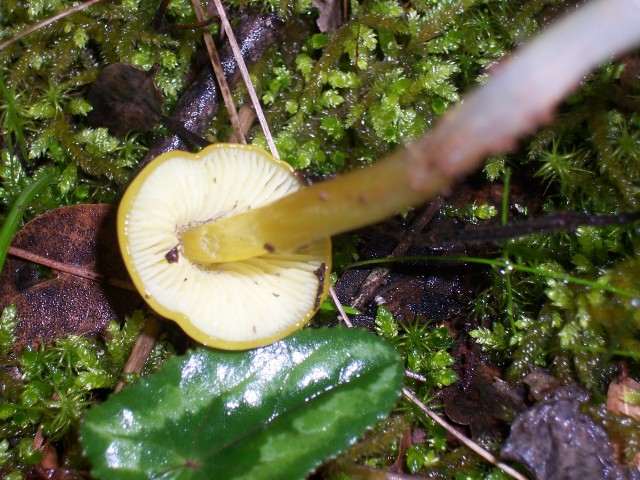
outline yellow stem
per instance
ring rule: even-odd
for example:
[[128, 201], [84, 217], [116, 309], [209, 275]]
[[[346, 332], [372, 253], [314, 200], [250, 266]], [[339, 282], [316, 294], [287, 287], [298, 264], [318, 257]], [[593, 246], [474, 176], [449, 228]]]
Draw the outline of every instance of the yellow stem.
[[182, 234], [183, 254], [191, 260], [200, 263], [215, 263], [241, 260], [273, 252], [289, 252], [301, 249], [313, 242], [343, 232], [378, 222], [437, 193], [447, 183], [445, 176], [437, 170], [431, 171], [427, 182], [421, 182], [419, 191], [412, 187], [411, 164], [399, 158], [400, 152], [388, 157], [369, 168], [361, 169], [340, 177], [302, 189], [269, 205], [233, 216], [220, 221], [194, 227]]
[[555, 24], [536, 40], [501, 65], [489, 82], [476, 90], [440, 120], [436, 128], [407, 147], [399, 149], [375, 165], [299, 191], [262, 208], [234, 216], [222, 221], [192, 228], [182, 235], [184, 255], [196, 262], [213, 263], [251, 258], [268, 252], [295, 251], [314, 241], [380, 221], [409, 206], [421, 203], [449, 186], [456, 178], [470, 173], [487, 154], [507, 151], [515, 146], [517, 138], [531, 131], [542, 122], [550, 120], [552, 109], [562, 97], [579, 83], [590, 69], [616, 52], [626, 49], [640, 41], [640, 30], [636, 27], [640, 13], [640, 1], [618, 0], [601, 0], [588, 3], [562, 21]]

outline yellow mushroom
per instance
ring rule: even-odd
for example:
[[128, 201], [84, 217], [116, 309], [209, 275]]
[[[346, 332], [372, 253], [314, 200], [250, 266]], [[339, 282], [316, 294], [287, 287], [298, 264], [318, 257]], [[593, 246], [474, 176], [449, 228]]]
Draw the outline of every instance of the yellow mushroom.
[[176, 321], [190, 336], [203, 344], [219, 348], [236, 350], [256, 347], [281, 339], [307, 323], [327, 295], [331, 256], [330, 239], [322, 239], [294, 252], [280, 251], [222, 263], [199, 262], [184, 254], [182, 234], [193, 226], [212, 224], [250, 210], [264, 206], [299, 189], [301, 185], [289, 165], [275, 159], [262, 149], [246, 145], [217, 144], [206, 148], [197, 154], [175, 151], [159, 156], [134, 179], [123, 196], [118, 213], [118, 236], [125, 263], [136, 287], [153, 310], [163, 317]]

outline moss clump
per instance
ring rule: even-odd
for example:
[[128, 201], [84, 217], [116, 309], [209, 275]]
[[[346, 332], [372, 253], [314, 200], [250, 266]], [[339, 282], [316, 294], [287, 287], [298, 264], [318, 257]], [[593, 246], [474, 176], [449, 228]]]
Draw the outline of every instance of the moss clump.
[[[512, 15], [522, 2], [460, 0], [443, 2], [413, 2], [403, 7], [393, 1], [371, 1], [353, 4], [349, 21], [331, 35], [317, 34], [309, 37], [293, 60], [287, 65], [279, 64], [263, 77], [260, 85], [281, 156], [297, 168], [308, 168], [316, 173], [330, 173], [369, 163], [395, 147], [418, 137], [453, 103], [459, 101], [460, 93], [484, 79], [484, 69], [505, 54], [514, 44], [521, 33], [535, 31], [535, 21]], [[256, 134], [255, 142], [265, 144], [260, 134]]]
[[[13, 332], [17, 324], [17, 313], [15, 307], [7, 307], [0, 318], [0, 398], [0, 436], [4, 439], [0, 445], [0, 472], [4, 478], [10, 472], [28, 472], [30, 467], [41, 460], [42, 454], [34, 443], [36, 434], [56, 444], [62, 445], [75, 435], [84, 410], [105, 392], [113, 388], [118, 380], [133, 344], [144, 323], [144, 316], [139, 312], [128, 318], [122, 329], [115, 321], [109, 325], [110, 339], [105, 341], [76, 336], [60, 339], [48, 346], [28, 347], [20, 352], [15, 352]], [[81, 453], [72, 447], [65, 461], [70, 465], [81, 462]]]
[[[173, 105], [182, 90], [197, 43], [198, 34], [185, 30], [174, 32], [158, 31], [151, 26], [155, 7], [152, 2], [125, 1], [112, 4], [99, 4], [71, 15], [31, 34], [0, 51], [0, 72], [3, 94], [7, 107], [3, 112], [1, 121], [13, 148], [3, 149], [3, 189], [0, 201], [9, 205], [32, 174], [46, 165], [51, 165], [62, 174], [60, 182], [50, 193], [52, 197], [45, 208], [88, 201], [112, 201], [129, 177], [132, 168], [139, 161], [140, 153], [158, 132], [147, 135], [132, 135], [122, 138], [110, 137], [106, 131], [94, 130], [87, 125], [85, 118], [91, 107], [83, 96], [104, 65], [117, 62], [126, 62], [147, 70], [156, 62], [160, 65], [155, 79], [168, 107]], [[54, 14], [62, 12], [74, 4], [66, 1], [48, 2], [5, 2], [0, 8], [0, 40], [6, 40]], [[168, 10], [171, 20], [181, 18], [180, 10], [173, 7]]]

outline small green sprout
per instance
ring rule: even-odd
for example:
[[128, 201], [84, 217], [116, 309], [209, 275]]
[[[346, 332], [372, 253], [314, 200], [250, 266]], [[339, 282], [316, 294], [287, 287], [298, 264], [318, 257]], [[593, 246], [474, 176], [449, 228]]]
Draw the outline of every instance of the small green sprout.
[[456, 361], [448, 352], [454, 345], [454, 341], [448, 328], [443, 326], [433, 327], [427, 322], [422, 322], [417, 319], [412, 322], [399, 322], [387, 308], [382, 306], [377, 309], [376, 320], [376, 328], [377, 332], [395, 346], [402, 356], [407, 359], [407, 368], [426, 377], [429, 385], [439, 387], [451, 385], [457, 381], [457, 375], [451, 368]]

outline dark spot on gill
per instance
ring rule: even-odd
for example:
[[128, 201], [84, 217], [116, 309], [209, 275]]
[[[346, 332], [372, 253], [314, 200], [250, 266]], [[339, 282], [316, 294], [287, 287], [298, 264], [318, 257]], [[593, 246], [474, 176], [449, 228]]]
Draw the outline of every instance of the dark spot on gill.
[[265, 243], [263, 246], [263, 247], [266, 251], [270, 253], [274, 253], [275, 251], [275, 247], [272, 245], [268, 243]]
[[166, 259], [168, 263], [177, 263], [179, 260], [179, 256], [178, 247], [177, 245], [174, 247], [166, 253], [165, 258]]

